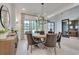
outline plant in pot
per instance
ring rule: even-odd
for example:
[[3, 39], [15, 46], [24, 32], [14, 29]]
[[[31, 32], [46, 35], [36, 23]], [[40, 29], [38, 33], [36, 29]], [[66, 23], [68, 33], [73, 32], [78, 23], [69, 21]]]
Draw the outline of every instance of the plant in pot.
[[0, 32], [0, 39], [6, 38], [6, 37], [8, 34], [10, 30], [8, 29], [1, 29]]

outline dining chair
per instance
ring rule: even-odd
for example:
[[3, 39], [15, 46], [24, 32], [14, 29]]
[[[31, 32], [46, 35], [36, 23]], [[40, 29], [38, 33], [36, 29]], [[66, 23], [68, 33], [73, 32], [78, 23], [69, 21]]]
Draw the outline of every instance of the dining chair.
[[40, 31], [40, 35], [44, 35], [45, 34], [44, 31]]
[[[40, 35], [45, 35], [45, 32], [44, 31], [40, 31]], [[46, 39], [45, 38], [42, 38], [43, 41], [42, 41], [42, 43], [45, 43], [46, 42]], [[40, 38], [41, 39], [41, 38]]]
[[46, 43], [44, 44], [48, 47], [53, 47], [54, 49], [55, 55], [56, 53], [56, 45], [57, 35], [55, 34], [47, 34], [46, 39]]
[[35, 44], [33, 40], [32, 35], [31, 33], [27, 33], [29, 34], [25, 34], [27, 35], [27, 39], [28, 43], [27, 50], [29, 49], [29, 46], [31, 46], [31, 54], [32, 52], [32, 45], [34, 45]]
[[60, 43], [61, 41], [61, 33], [59, 32], [57, 36], [57, 42], [60, 49], [61, 47]]

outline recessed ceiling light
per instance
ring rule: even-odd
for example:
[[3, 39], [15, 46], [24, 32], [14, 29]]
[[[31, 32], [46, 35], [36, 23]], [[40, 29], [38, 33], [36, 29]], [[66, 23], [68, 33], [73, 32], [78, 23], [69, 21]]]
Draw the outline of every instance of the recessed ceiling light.
[[23, 11], [27, 9], [23, 8], [22, 8]]

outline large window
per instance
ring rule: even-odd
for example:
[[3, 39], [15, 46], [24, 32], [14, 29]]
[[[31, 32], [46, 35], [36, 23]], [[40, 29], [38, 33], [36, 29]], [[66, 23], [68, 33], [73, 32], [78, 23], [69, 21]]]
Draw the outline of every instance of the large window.
[[30, 21], [29, 20], [25, 20], [24, 23], [24, 32], [29, 31], [30, 31]]
[[42, 31], [43, 29], [42, 21], [37, 20], [33, 20], [32, 23], [32, 31]]
[[36, 20], [33, 20], [32, 23], [32, 32], [36, 31]]
[[24, 25], [24, 32], [29, 31], [35, 32], [36, 31], [42, 31], [43, 29], [43, 21], [41, 20], [37, 20], [37, 17], [33, 17], [30, 19], [31, 18], [27, 16], [26, 18], [25, 16]]
[[53, 33], [55, 30], [55, 23], [53, 22], [48, 22], [48, 30], [49, 32], [51, 28]]

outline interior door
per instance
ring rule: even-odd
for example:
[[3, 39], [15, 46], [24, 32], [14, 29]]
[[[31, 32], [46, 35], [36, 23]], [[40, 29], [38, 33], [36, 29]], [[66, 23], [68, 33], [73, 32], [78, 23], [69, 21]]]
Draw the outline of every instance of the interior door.
[[79, 18], [78, 20], [78, 39], [79, 37]]
[[63, 36], [68, 37], [69, 27], [69, 19], [64, 19], [66, 20], [62, 20], [62, 32]]

